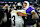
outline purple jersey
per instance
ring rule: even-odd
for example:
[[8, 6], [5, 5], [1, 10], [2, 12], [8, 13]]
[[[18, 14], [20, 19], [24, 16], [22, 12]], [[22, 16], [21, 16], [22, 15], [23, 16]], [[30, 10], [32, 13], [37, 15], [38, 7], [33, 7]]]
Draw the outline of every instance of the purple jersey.
[[33, 8], [29, 7], [26, 11], [26, 13], [31, 14], [31, 11], [34, 10]]
[[[32, 16], [31, 11], [34, 10], [33, 8], [29, 7], [26, 11], [27, 14], [28, 12], [27, 21], [26, 19], [26, 24], [31, 25], [33, 25], [35, 22], [36, 21], [32, 20]], [[33, 24], [32, 23], [33, 21]]]

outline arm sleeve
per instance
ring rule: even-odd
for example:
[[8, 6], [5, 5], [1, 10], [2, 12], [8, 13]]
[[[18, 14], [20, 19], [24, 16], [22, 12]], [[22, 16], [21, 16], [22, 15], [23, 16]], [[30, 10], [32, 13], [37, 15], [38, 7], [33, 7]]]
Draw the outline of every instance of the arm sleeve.
[[36, 11], [34, 10], [32, 10], [31, 13]]

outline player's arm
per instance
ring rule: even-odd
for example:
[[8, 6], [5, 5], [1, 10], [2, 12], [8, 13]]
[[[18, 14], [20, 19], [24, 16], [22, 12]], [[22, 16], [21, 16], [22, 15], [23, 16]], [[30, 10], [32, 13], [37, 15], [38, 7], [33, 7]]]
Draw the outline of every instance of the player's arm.
[[32, 10], [31, 12], [33, 19], [38, 19], [39, 18], [36, 12], [34, 11], [36, 10]]
[[28, 15], [21, 12], [16, 13], [19, 15], [17, 16], [23, 16], [28, 17], [26, 16]]
[[27, 17], [27, 14], [23, 14], [23, 16]]

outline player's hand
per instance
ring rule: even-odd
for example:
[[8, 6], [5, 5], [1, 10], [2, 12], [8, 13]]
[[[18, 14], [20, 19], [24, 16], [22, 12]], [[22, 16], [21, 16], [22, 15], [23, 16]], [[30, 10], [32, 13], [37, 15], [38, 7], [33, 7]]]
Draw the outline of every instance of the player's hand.
[[20, 12], [17, 12], [18, 17], [19, 16], [23, 16], [24, 15]]

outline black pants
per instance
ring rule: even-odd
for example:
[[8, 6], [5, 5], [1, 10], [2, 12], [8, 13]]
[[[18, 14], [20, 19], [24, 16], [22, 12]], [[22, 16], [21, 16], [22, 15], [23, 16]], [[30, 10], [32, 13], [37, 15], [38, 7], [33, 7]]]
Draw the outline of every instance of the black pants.
[[11, 18], [10, 12], [8, 15], [7, 13], [7, 20], [9, 27], [11, 27], [11, 20], [8, 19]]

